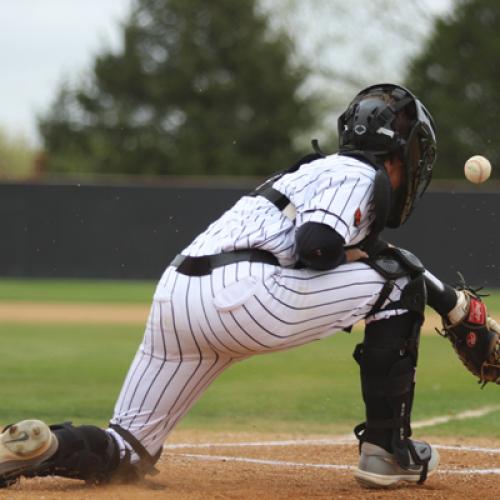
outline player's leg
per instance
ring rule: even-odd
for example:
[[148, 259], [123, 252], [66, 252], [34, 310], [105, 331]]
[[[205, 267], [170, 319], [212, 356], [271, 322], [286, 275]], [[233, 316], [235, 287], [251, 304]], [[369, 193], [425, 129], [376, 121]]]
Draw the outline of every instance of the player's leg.
[[193, 278], [172, 272], [159, 284], [152, 307], [146, 333], [122, 387], [108, 431], [119, 445], [121, 459], [130, 455], [130, 463], [140, 467], [144, 460], [158, 455], [167, 436], [216, 378], [231, 365], [249, 355], [221, 327], [215, 318], [207, 320], [212, 296], [210, 276]]
[[[215, 378], [234, 362], [247, 356], [239, 345], [224, 331], [214, 335], [217, 325], [212, 326], [201, 320], [205, 316], [202, 297], [205, 292], [211, 297], [209, 278], [202, 280], [169, 273], [173, 283], [158, 291], [152, 305], [144, 337], [123, 385], [109, 429], [105, 430], [94, 426], [75, 426], [68, 424], [49, 426], [39, 422], [44, 438], [41, 443], [36, 442], [32, 433], [26, 433], [32, 421], [16, 424], [17, 432], [28, 436], [17, 449], [18, 453], [0, 455], [0, 481], [6, 486], [20, 476], [56, 475], [94, 482], [103, 482], [111, 480], [134, 480], [155, 472], [154, 465], [158, 459], [166, 436]], [[200, 286], [201, 280], [209, 285], [202, 290]]]
[[[410, 253], [410, 261], [417, 265], [407, 268], [412, 279], [401, 295], [400, 304], [408, 308], [409, 313], [394, 318], [380, 317], [381, 312], [373, 316], [365, 331], [364, 342], [356, 348], [355, 357], [360, 366], [362, 391], [366, 409], [366, 422], [357, 427], [356, 433], [360, 440], [361, 459], [355, 476], [364, 485], [374, 487], [386, 486], [402, 481], [424, 482], [427, 473], [435, 470], [439, 461], [438, 453], [428, 444], [410, 440], [411, 428], [410, 424], [415, 384], [415, 375], [418, 353], [418, 340], [425, 302], [440, 314], [447, 324], [456, 324], [469, 314], [470, 299], [460, 286], [455, 289], [441, 281], [420, 265]], [[384, 256], [390, 260], [398, 255], [399, 250], [390, 251]], [[393, 263], [386, 269], [399, 267]]]
[[409, 309], [405, 314], [386, 318], [383, 310], [375, 314], [368, 319], [363, 343], [357, 346], [354, 356], [360, 367], [362, 393], [366, 411], [366, 421], [355, 428], [355, 432], [360, 442], [360, 461], [355, 476], [362, 485], [370, 487], [386, 487], [402, 481], [417, 482], [422, 483], [438, 466], [439, 456], [436, 450], [426, 443], [411, 440], [411, 416], [414, 394], [420, 331], [423, 320], [426, 294], [425, 281], [422, 276], [414, 279], [406, 286], [399, 304]]
[[[363, 262], [346, 263], [330, 271], [317, 271], [309, 269], [272, 268], [261, 282], [257, 283], [252, 292], [244, 302], [234, 307], [220, 310], [220, 314], [228, 328], [244, 342], [246, 347], [264, 352], [286, 349], [329, 336], [333, 333], [348, 329], [366, 317], [378, 302], [384, 292], [387, 280], [367, 264]], [[406, 276], [394, 279], [394, 285], [383, 299], [384, 303], [395, 303], [400, 299], [401, 291], [409, 280]], [[389, 314], [398, 314], [397, 310]]]
[[[320, 338], [347, 327], [364, 318], [379, 300], [385, 282], [378, 273], [363, 263], [341, 265], [337, 270], [321, 273], [308, 270], [287, 270], [261, 264], [227, 266], [206, 277], [192, 279], [169, 270], [159, 284], [143, 342], [129, 371], [116, 406], [111, 429], [107, 432], [92, 427], [78, 428], [68, 427], [54, 428], [54, 434], [59, 434], [60, 453], [46, 470], [71, 477], [93, 478], [78, 466], [80, 456], [90, 450], [104, 462], [105, 476], [109, 478], [117, 471], [142, 474], [152, 468], [166, 436], [213, 380], [235, 361], [256, 353], [287, 348]], [[405, 281], [395, 280], [394, 288], [386, 299], [389, 303], [398, 299]], [[61, 464], [78, 464], [65, 469]], [[73, 439], [80, 434], [84, 439]]]
[[[363, 392], [367, 409], [368, 434], [362, 436], [363, 446], [358, 476], [368, 485], [383, 486], [404, 480], [424, 481], [427, 473], [434, 471], [438, 463], [438, 454], [429, 445], [409, 440], [410, 421], [420, 329], [426, 298], [423, 272], [408, 253], [391, 262], [389, 255], [379, 267], [360, 262], [342, 265], [330, 271], [322, 271], [282, 269], [271, 273], [266, 278], [243, 303], [225, 312], [225, 317], [232, 330], [241, 332], [241, 338], [261, 344], [263, 352], [288, 348], [330, 335], [335, 331], [346, 328], [369, 316], [375, 320], [366, 329], [365, 343], [358, 351], [356, 357], [361, 366]], [[382, 268], [387, 263], [387, 272]]]
[[[351, 325], [368, 314], [378, 299], [385, 282], [378, 273], [365, 264], [346, 265], [342, 272], [321, 273], [304, 270], [286, 270], [269, 265], [244, 263], [217, 269], [209, 276], [192, 278], [176, 273], [167, 274], [158, 287], [152, 310], [147, 333], [127, 377], [115, 408], [111, 432], [119, 444], [122, 452], [131, 451], [133, 461], [138, 459], [126, 434], [130, 432], [152, 456], [159, 451], [168, 434], [217, 376], [235, 362], [255, 354], [293, 347], [330, 334], [334, 331]], [[396, 286], [391, 295], [395, 301], [400, 295]]]
[[[386, 279], [389, 287], [396, 276], [407, 275], [408, 282], [401, 292], [399, 301], [392, 304], [381, 304], [367, 319], [364, 342], [356, 347], [354, 356], [360, 367], [362, 392], [366, 410], [366, 422], [356, 427], [355, 432], [360, 441], [360, 463], [355, 475], [361, 484], [371, 487], [384, 487], [403, 481], [424, 482], [427, 476], [437, 468], [439, 456], [436, 450], [426, 443], [411, 440], [411, 415], [415, 385], [415, 377], [418, 355], [420, 329], [423, 322], [425, 306], [428, 299], [427, 278], [423, 267], [417, 258], [406, 250], [391, 248], [379, 257], [372, 259], [370, 264]], [[443, 285], [433, 292], [432, 302], [444, 311], [454, 306], [456, 295], [452, 289]], [[395, 308], [405, 308], [407, 313], [394, 317], [387, 317], [386, 313]]]

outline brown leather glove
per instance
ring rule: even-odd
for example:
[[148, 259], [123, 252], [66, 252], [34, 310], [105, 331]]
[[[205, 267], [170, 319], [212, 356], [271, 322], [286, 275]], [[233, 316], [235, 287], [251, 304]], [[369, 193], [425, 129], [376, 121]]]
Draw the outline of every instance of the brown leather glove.
[[477, 292], [465, 286], [457, 290], [459, 294], [464, 294], [458, 299], [462, 302], [463, 316], [457, 322], [451, 323], [449, 317], [443, 317], [443, 329], [440, 333], [450, 340], [456, 353], [467, 369], [479, 378], [479, 382], [485, 384], [489, 382], [500, 384], [500, 326], [487, 313], [486, 307]]

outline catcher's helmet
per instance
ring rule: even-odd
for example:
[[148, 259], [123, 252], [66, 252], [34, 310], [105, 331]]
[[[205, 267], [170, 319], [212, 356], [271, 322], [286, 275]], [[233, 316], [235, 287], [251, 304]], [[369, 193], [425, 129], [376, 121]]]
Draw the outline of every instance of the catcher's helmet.
[[384, 160], [397, 153], [404, 162], [405, 173], [403, 185], [395, 191], [387, 223], [388, 227], [398, 227], [407, 220], [418, 200], [424, 193], [431, 179], [433, 166], [436, 156], [436, 137], [434, 120], [423, 104], [408, 90], [398, 85], [384, 83], [370, 86], [359, 92], [338, 120], [339, 149], [340, 153], [361, 156], [378, 168], [383, 168]]

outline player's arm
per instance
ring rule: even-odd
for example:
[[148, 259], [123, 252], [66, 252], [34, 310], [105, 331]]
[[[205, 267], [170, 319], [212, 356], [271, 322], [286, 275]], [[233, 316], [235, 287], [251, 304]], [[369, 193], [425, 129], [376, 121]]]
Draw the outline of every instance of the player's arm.
[[353, 248], [346, 250], [344, 247], [345, 242], [343, 237], [336, 231], [328, 225], [316, 222], [307, 222], [297, 229], [296, 236], [296, 243], [297, 253], [300, 261], [308, 267], [318, 270], [327, 270], [332, 269], [343, 263], [352, 261], [367, 257], [367, 254], [358, 248]]

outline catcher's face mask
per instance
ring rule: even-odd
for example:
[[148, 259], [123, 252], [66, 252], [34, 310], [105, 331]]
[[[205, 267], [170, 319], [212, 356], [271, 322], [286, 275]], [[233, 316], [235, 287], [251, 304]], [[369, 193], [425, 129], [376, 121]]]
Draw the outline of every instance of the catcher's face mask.
[[415, 100], [417, 115], [409, 134], [402, 147], [405, 171], [405, 181], [396, 196], [387, 224], [390, 227], [397, 227], [403, 224], [407, 220], [415, 206], [426, 190], [431, 180], [433, 167], [436, 157], [436, 138], [432, 119], [423, 105], [417, 100]]
[[[389, 156], [397, 153], [404, 162], [404, 182], [393, 194], [390, 213], [386, 225], [390, 227], [398, 227], [406, 221], [431, 180], [432, 170], [436, 156], [436, 145], [435, 124], [428, 110], [413, 94], [403, 87], [392, 84], [378, 84], [366, 88], [358, 94], [338, 120], [339, 148], [341, 153], [358, 155], [364, 157], [378, 168], [383, 168], [384, 160]], [[405, 126], [401, 127], [400, 116], [405, 115]]]

